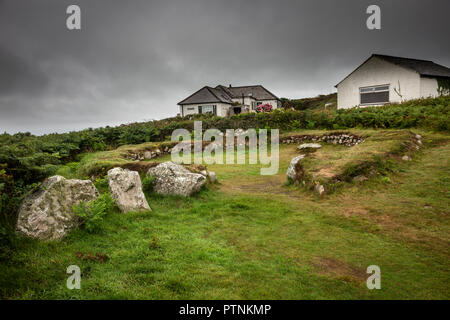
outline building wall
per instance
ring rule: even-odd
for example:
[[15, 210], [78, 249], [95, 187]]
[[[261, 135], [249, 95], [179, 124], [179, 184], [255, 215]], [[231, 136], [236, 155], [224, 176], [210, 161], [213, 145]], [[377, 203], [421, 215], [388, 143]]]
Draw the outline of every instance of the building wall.
[[438, 89], [438, 85], [437, 80], [433, 78], [421, 77], [420, 80], [420, 86], [421, 84], [420, 91], [421, 97], [435, 97], [439, 96]]
[[180, 108], [180, 115], [185, 116], [191, 114], [198, 114], [199, 106], [206, 106], [215, 105], [217, 110], [217, 116], [227, 116], [227, 111], [230, 106], [229, 104], [219, 103], [208, 103], [204, 104], [191, 104], [179, 106]]
[[[272, 105], [273, 109], [275, 109], [281, 107], [281, 102], [280, 102], [277, 100], [270, 100], [258, 99], [247, 97], [244, 98], [244, 103], [245, 105], [250, 107], [250, 110], [252, 110], [253, 102], [255, 103], [255, 106], [262, 104], [268, 104]], [[238, 99], [237, 98], [232, 100], [240, 103], [242, 103], [242, 98]]]
[[262, 104], [268, 104], [272, 105], [273, 110], [274, 109], [282, 107], [281, 106], [281, 102], [277, 100], [262, 100]]
[[[407, 69], [385, 61], [376, 57], [371, 57], [366, 63], [362, 65], [345, 79], [337, 86], [338, 95], [337, 102], [338, 108], [348, 108], [356, 106], [360, 106], [360, 94], [359, 89], [363, 87], [381, 85], [389, 85], [389, 98], [390, 102], [401, 102], [405, 100], [415, 99], [421, 97], [421, 78], [417, 72]], [[393, 89], [400, 89], [401, 98]], [[426, 80], [423, 85], [425, 91], [428, 84]]]

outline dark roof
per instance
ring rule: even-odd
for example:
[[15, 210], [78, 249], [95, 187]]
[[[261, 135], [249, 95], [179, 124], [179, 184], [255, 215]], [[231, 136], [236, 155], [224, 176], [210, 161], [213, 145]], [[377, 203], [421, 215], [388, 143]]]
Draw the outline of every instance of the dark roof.
[[218, 89], [205, 86], [196, 92], [177, 104], [181, 105], [186, 104], [209, 103], [217, 102], [231, 104], [232, 102], [231, 98], [227, 96], [227, 94], [222, 91]]
[[446, 77], [450, 77], [450, 68], [440, 65], [428, 60], [423, 60], [408, 58], [399, 57], [384, 55], [376, 54], [371, 55], [377, 57], [384, 60], [406, 68], [412, 69], [418, 73], [423, 76]]
[[435, 77], [450, 77], [450, 68], [440, 65], [428, 60], [424, 60], [408, 58], [400, 57], [378, 54], [373, 54], [346, 77], [338, 83], [335, 87], [368, 61], [372, 58], [375, 57], [394, 64], [417, 72], [422, 76]]
[[279, 99], [269, 91], [260, 85], [249, 86], [231, 87], [227, 87], [219, 85], [214, 88], [207, 86], [204, 87], [199, 90], [185, 99], [178, 103], [178, 105], [192, 104], [209, 103], [218, 102], [222, 103], [231, 104], [233, 98], [241, 98], [243, 94], [245, 97], [250, 95], [257, 100]]
[[263, 100], [274, 99], [279, 100], [278, 97], [273, 94], [268, 90], [261, 85], [244, 86], [240, 86], [234, 87], [235, 86], [227, 87], [220, 85], [215, 88], [220, 88], [226, 92], [227, 92], [230, 97], [235, 98], [239, 98], [243, 96], [241, 95], [247, 96], [251, 95], [253, 97], [257, 100]]

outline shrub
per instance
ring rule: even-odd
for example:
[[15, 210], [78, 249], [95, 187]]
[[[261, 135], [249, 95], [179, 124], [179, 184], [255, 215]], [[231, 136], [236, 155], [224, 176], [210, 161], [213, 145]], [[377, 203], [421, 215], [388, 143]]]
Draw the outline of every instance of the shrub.
[[272, 111], [272, 105], [268, 104], [261, 104], [263, 105], [258, 105], [256, 109], [257, 112], [268, 112]]
[[103, 221], [104, 216], [109, 212], [113, 210], [115, 203], [114, 201], [108, 193], [105, 193], [89, 203], [81, 202], [77, 205], [74, 205], [73, 209], [76, 215], [80, 217], [84, 226], [89, 233], [93, 233], [97, 232], [101, 229], [101, 225]]
[[104, 177], [100, 177], [96, 179], [94, 183], [95, 187], [99, 190], [100, 193], [107, 193], [109, 189], [109, 185], [108, 178], [106, 175]]

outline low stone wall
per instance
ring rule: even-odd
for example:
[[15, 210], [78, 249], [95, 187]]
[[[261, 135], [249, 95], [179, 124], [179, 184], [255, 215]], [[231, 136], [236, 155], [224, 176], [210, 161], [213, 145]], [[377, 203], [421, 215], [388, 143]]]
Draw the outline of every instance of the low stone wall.
[[293, 144], [301, 143], [305, 141], [320, 142], [343, 145], [351, 147], [361, 143], [365, 141], [364, 137], [353, 134], [344, 132], [340, 133], [334, 132], [336, 133], [332, 133], [321, 135], [293, 135], [280, 138], [280, 143], [290, 144], [295, 143]]
[[[171, 154], [174, 147], [178, 145], [178, 148], [181, 150], [183, 143], [179, 145], [180, 142], [170, 142], [170, 143], [149, 149], [141, 150], [136, 151], [127, 153], [122, 155], [126, 160], [135, 161], [140, 161], [147, 160], [159, 157], [167, 154]], [[202, 150], [212, 142], [204, 141], [202, 143]], [[191, 150], [194, 151], [194, 142], [184, 142], [184, 144], [191, 144]]]

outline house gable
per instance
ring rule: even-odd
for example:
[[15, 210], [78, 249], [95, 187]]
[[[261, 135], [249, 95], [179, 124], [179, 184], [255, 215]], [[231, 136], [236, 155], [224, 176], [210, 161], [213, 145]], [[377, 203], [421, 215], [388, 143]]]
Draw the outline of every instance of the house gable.
[[360, 65], [337, 84], [334, 86], [337, 88], [339, 84], [340, 84], [372, 59], [379, 59], [387, 62], [393, 65], [397, 66], [413, 71], [417, 73], [421, 76], [428, 77], [450, 77], [450, 68], [440, 65], [428, 60], [424, 60], [408, 58], [377, 54], [373, 54]]

